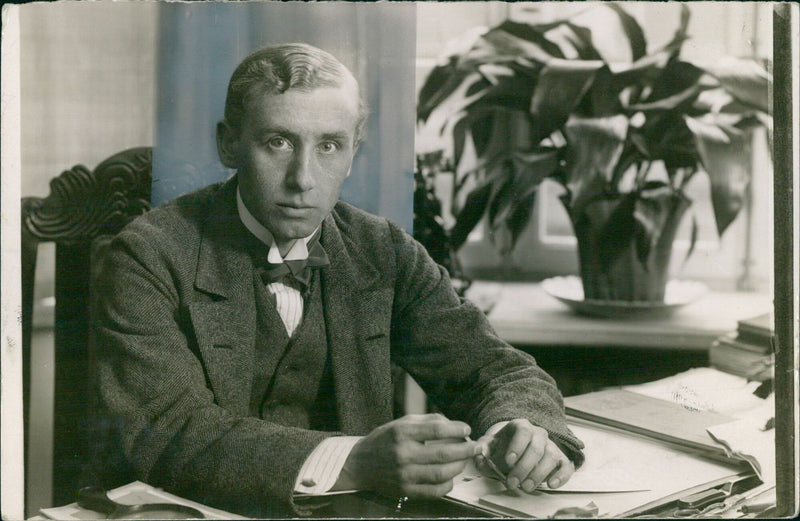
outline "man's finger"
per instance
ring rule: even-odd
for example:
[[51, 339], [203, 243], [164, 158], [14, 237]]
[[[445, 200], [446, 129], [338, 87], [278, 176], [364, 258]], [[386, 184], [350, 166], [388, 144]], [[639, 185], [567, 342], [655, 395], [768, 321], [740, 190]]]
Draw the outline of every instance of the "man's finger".
[[[508, 473], [507, 482], [511, 488], [515, 488], [521, 484], [540, 463], [546, 451], [547, 439], [533, 435], [528, 444]], [[554, 468], [557, 460], [554, 459], [551, 467], [548, 472]], [[509, 451], [512, 450], [510, 446]]]
[[418, 421], [404, 423], [402, 427], [404, 434], [407, 438], [422, 442], [428, 440], [433, 440], [451, 438], [463, 438], [469, 434], [470, 430], [469, 426], [462, 422], [438, 419], [422, 419]]
[[420, 446], [410, 454], [408, 459], [412, 463], [422, 464], [443, 463], [447, 463], [457, 461], [467, 460], [480, 453], [481, 448], [475, 441], [467, 441], [463, 439], [451, 439], [443, 441], [435, 439], [433, 443], [429, 442]]
[[450, 480], [443, 483], [435, 484], [422, 484], [418, 483], [414, 484], [410, 484], [402, 487], [402, 491], [403, 495], [413, 498], [437, 498], [443, 496], [452, 490], [454, 481]]
[[462, 472], [467, 462], [462, 460], [443, 464], [419, 465], [411, 465], [404, 467], [401, 471], [401, 482], [405, 484], [437, 484], [444, 483], [451, 480], [461, 472]]
[[409, 414], [402, 417], [399, 421], [421, 421], [444, 420], [448, 420], [443, 414], [439, 413], [424, 413], [422, 414]]
[[536, 465], [528, 475], [522, 482], [521, 487], [527, 492], [531, 492], [535, 489], [559, 466], [561, 453], [556, 446], [552, 442], [548, 442], [547, 446], [541, 458]]
[[[534, 436], [534, 432], [530, 425], [522, 425], [512, 422], [503, 430], [512, 429], [512, 433], [505, 450], [504, 459], [509, 468], [513, 468], [530, 444], [531, 440]], [[504, 431], [502, 434], [506, 434]]]
[[568, 481], [575, 471], [574, 463], [564, 456], [560, 463], [560, 465], [547, 479], [548, 487], [554, 489], [559, 487]]

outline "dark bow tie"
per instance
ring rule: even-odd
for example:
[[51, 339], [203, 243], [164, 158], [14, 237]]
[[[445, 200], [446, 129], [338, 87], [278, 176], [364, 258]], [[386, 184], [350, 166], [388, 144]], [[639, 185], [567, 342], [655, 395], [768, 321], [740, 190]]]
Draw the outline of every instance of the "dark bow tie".
[[267, 263], [267, 266], [261, 274], [262, 281], [266, 284], [277, 282], [284, 282], [295, 280], [301, 283], [305, 289], [309, 286], [313, 274], [312, 269], [327, 266], [329, 263], [329, 259], [324, 249], [319, 242], [317, 237], [314, 240], [308, 243], [308, 251], [309, 255], [307, 259], [294, 260], [290, 260], [277, 264]]

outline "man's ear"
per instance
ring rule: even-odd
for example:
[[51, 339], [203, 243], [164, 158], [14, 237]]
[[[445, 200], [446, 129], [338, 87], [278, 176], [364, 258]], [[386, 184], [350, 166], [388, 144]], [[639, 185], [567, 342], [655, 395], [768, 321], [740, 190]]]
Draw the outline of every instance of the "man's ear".
[[217, 125], [216, 137], [218, 154], [221, 162], [226, 168], [236, 169], [239, 167], [238, 158], [238, 134], [232, 129], [228, 123], [224, 121], [220, 121]]

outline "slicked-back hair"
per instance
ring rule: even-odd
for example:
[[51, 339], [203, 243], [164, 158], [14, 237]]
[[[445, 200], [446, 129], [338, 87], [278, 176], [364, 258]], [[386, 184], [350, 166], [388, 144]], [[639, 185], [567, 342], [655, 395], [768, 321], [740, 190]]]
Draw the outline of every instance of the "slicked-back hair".
[[358, 84], [351, 72], [331, 54], [313, 46], [303, 43], [290, 43], [266, 47], [250, 54], [235, 68], [228, 85], [224, 115], [226, 123], [235, 133], [240, 131], [247, 101], [254, 94], [279, 94], [291, 89], [307, 91], [323, 87], [341, 87], [351, 83], [358, 98], [358, 118], [355, 134], [356, 143], [360, 142], [368, 110], [367, 106], [360, 94]]

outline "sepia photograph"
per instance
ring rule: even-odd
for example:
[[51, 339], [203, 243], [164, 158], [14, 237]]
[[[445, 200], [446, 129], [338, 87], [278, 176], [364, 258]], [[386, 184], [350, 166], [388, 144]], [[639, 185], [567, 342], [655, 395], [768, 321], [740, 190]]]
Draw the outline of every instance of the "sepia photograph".
[[790, 518], [798, 514], [798, 210], [798, 5], [781, 2], [520, 2], [60, 1], [2, 6], [2, 276], [1, 519], [552, 518]]

